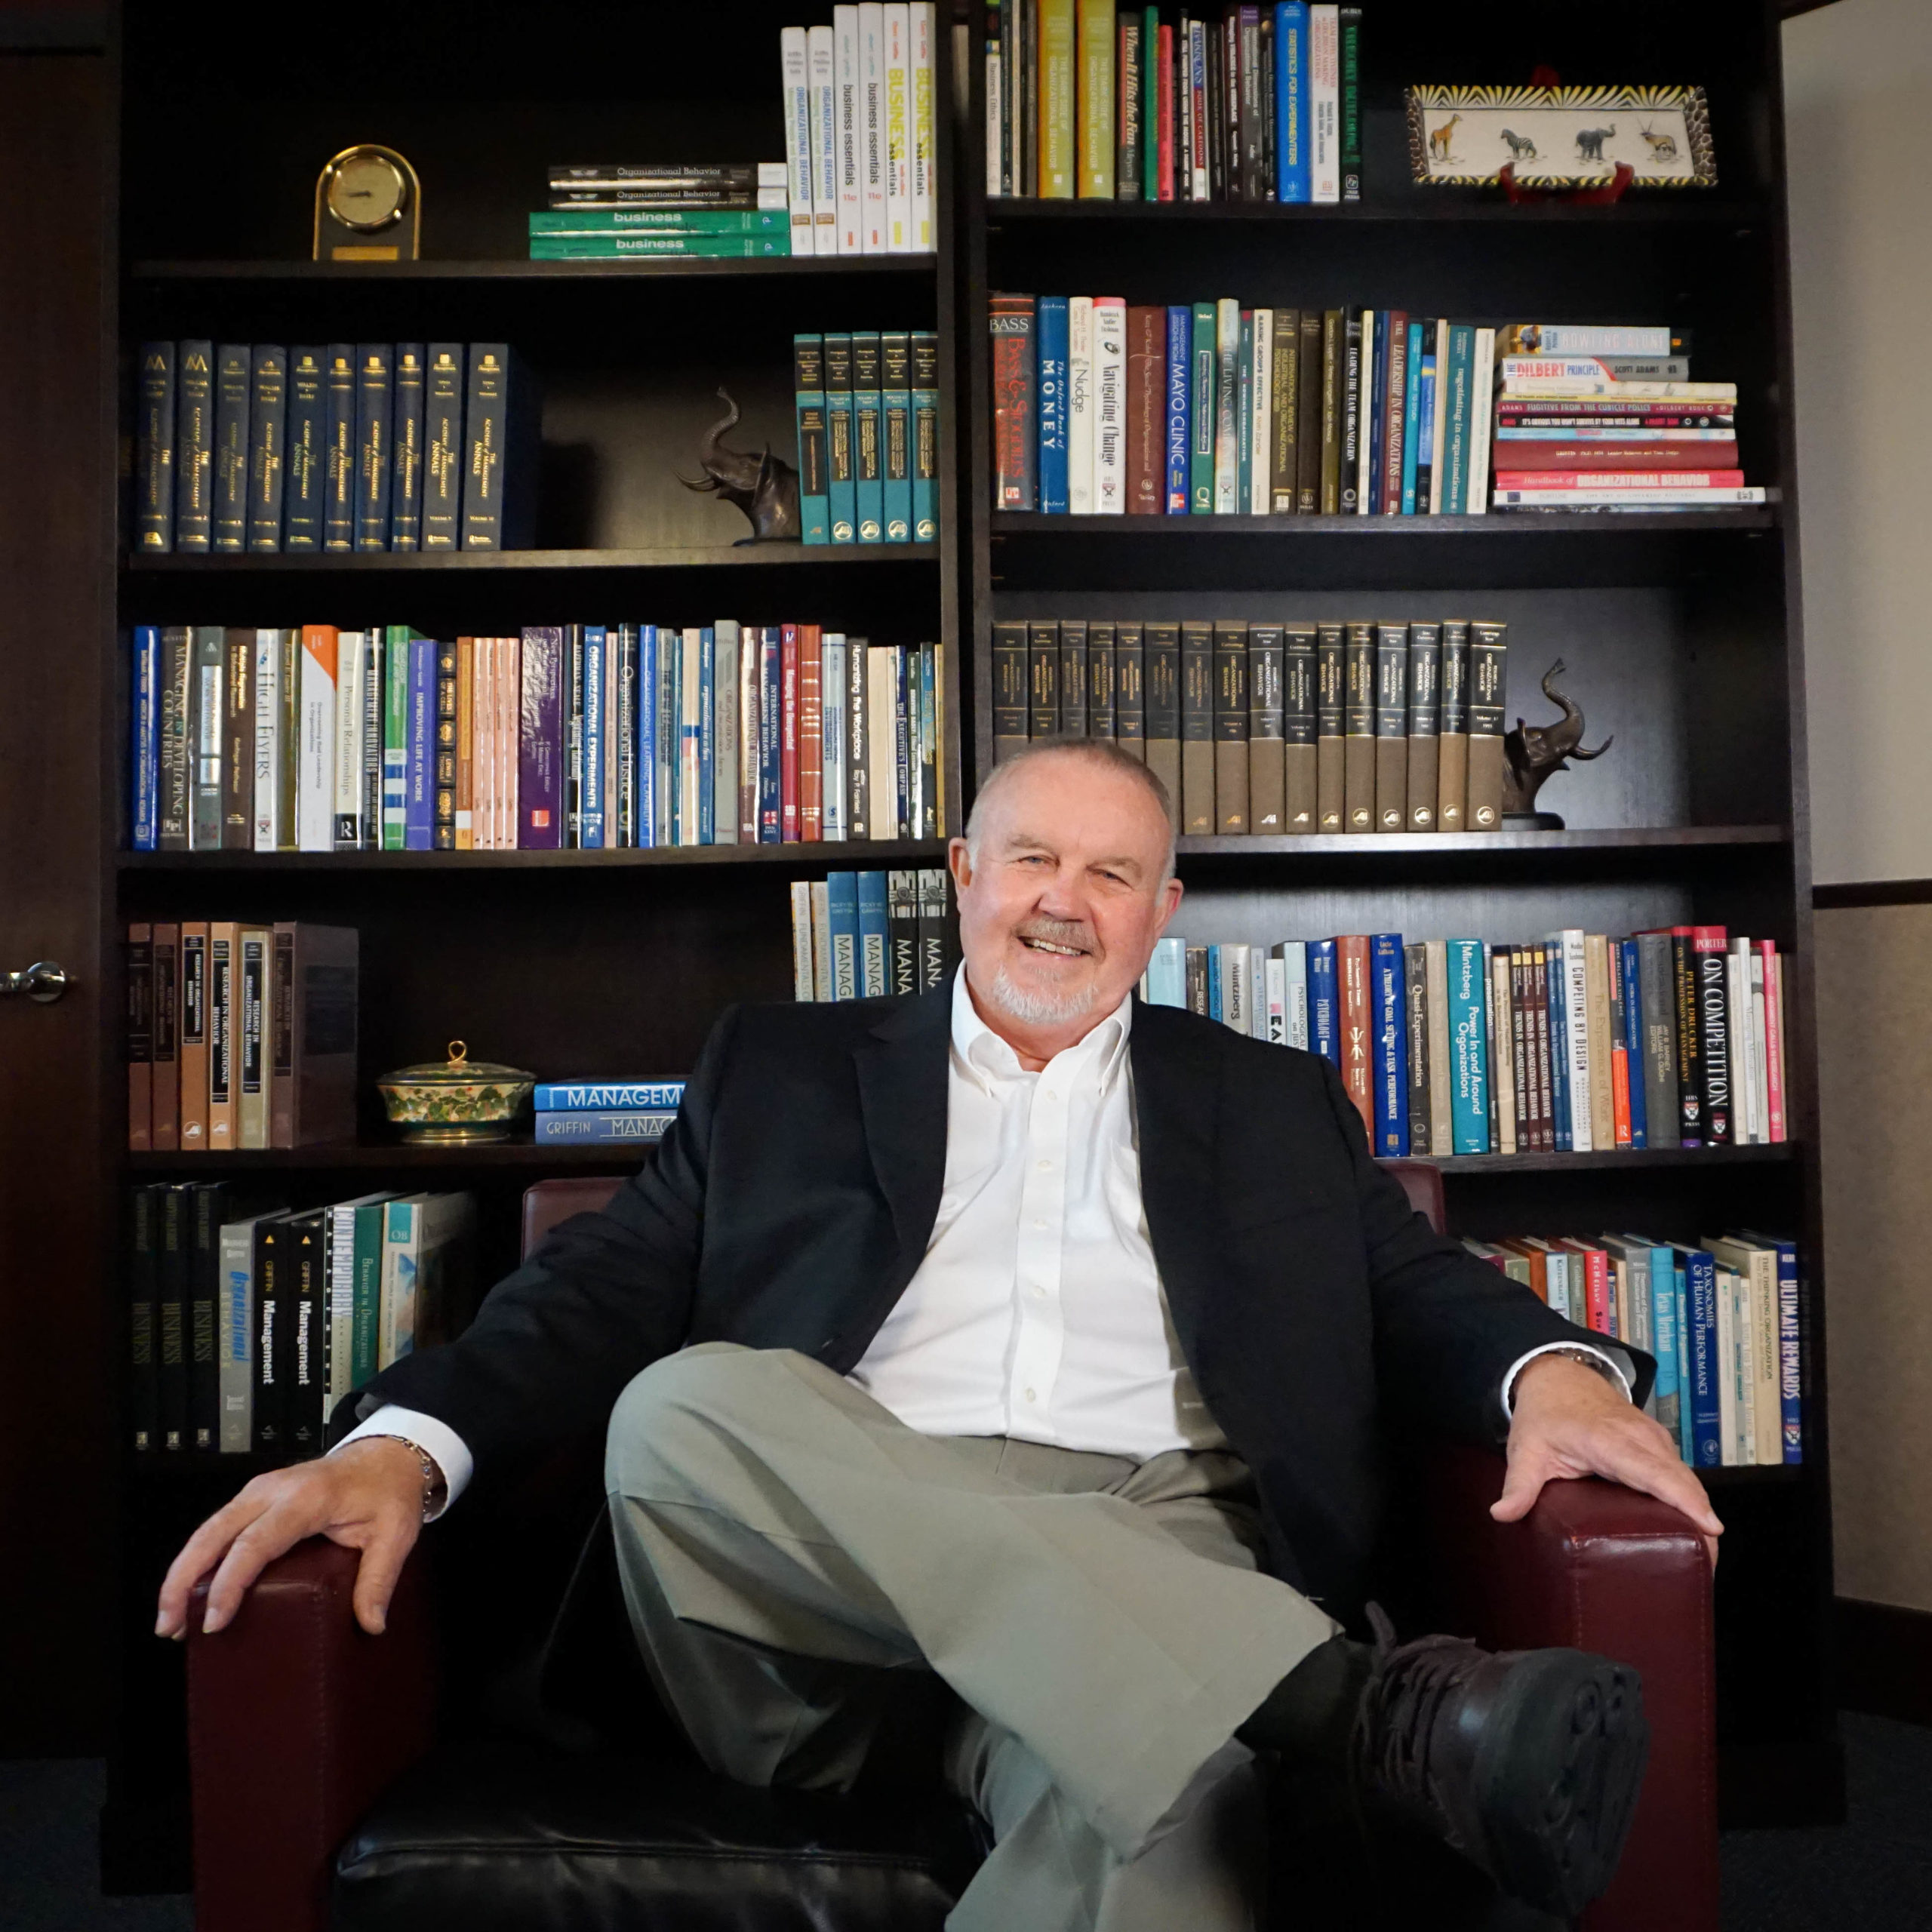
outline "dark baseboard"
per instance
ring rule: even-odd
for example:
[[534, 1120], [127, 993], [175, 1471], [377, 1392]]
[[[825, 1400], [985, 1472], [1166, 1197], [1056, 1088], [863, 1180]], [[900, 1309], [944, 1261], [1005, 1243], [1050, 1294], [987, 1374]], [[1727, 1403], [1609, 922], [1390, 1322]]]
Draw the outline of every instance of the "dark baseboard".
[[1918, 905], [1932, 903], [1932, 879], [1902, 880], [1814, 884], [1811, 891], [1814, 909], [1820, 910]]
[[1840, 1597], [1835, 1602], [1834, 1632], [1837, 1661], [1838, 1703], [1843, 1708], [1919, 1724], [1932, 1725], [1932, 1612]]

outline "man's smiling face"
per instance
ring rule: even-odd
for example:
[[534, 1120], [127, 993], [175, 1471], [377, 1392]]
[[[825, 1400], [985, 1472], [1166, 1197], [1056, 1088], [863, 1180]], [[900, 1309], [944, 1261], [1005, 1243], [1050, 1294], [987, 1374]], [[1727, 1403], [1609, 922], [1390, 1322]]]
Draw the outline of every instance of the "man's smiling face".
[[1141, 778], [1101, 758], [1071, 752], [1032, 755], [989, 789], [976, 814], [972, 849], [955, 840], [952, 857], [968, 985], [984, 1017], [1017, 1045], [1048, 1058], [1113, 1010], [1137, 983], [1181, 894], [1180, 883], [1168, 877], [1171, 828], [1152, 790]]

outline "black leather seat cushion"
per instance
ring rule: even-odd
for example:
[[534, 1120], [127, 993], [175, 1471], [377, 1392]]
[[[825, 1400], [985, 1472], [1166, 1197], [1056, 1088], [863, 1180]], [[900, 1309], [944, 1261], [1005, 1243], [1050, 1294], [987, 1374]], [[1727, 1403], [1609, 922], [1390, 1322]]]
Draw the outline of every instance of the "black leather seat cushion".
[[967, 1807], [945, 1792], [926, 1793], [903, 1808], [818, 1793], [755, 1791], [678, 1760], [554, 1755], [518, 1746], [474, 1744], [434, 1754], [386, 1793], [338, 1854], [331, 1909], [335, 1932], [421, 1932], [423, 1927], [461, 1927], [464, 1932], [937, 1932], [983, 1854], [978, 1825]]

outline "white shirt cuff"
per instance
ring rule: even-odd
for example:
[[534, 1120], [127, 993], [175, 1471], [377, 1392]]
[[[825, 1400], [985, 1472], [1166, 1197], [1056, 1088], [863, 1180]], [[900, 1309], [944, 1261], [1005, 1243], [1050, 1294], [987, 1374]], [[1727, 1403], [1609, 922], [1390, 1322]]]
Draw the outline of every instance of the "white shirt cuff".
[[1633, 1384], [1626, 1361], [1604, 1350], [1581, 1342], [1564, 1341], [1543, 1345], [1525, 1353], [1511, 1365], [1503, 1381], [1501, 1400], [1506, 1422], [1513, 1419], [1512, 1398], [1515, 1383], [1525, 1367], [1537, 1357], [1554, 1353], [1591, 1357], [1621, 1388], [1627, 1399], [1635, 1401]]
[[473, 1458], [461, 1438], [449, 1426], [432, 1417], [394, 1404], [386, 1404], [349, 1433], [329, 1453], [335, 1453], [353, 1441], [374, 1437], [398, 1437], [414, 1443], [434, 1460], [443, 1475], [446, 1493], [445, 1500], [435, 1513], [438, 1517], [456, 1502], [473, 1473]]

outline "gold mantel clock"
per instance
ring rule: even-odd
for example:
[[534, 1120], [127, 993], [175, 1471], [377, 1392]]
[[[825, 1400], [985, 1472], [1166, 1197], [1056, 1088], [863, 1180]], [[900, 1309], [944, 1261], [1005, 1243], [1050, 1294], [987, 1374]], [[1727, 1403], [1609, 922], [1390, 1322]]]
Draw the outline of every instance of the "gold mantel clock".
[[315, 189], [313, 255], [315, 260], [346, 262], [414, 261], [420, 256], [420, 184], [414, 168], [401, 154], [385, 146], [361, 143], [338, 152], [321, 170]]

